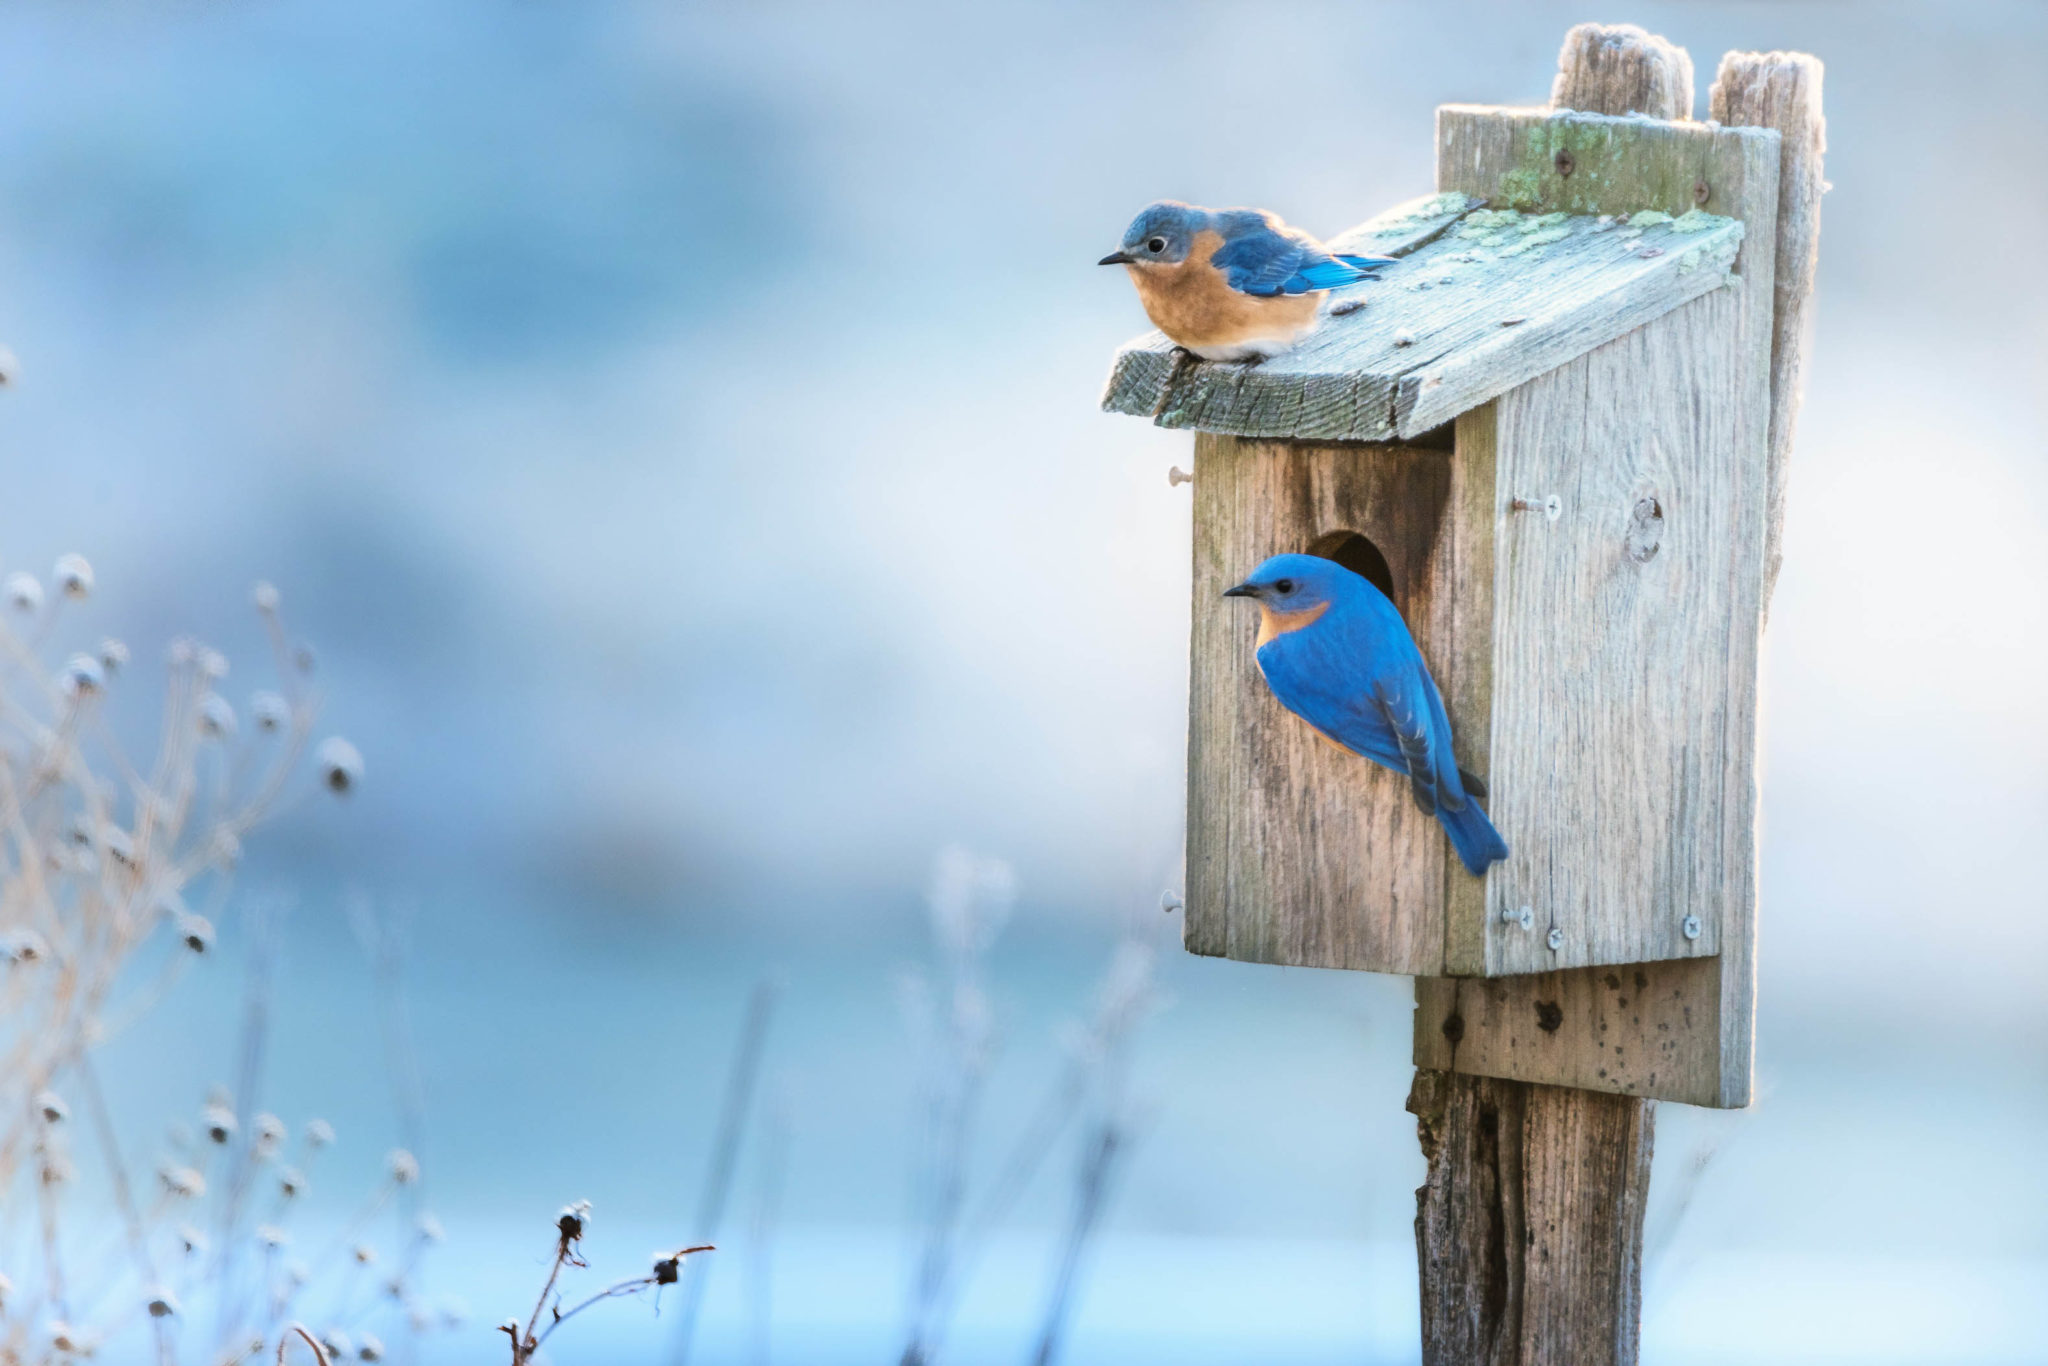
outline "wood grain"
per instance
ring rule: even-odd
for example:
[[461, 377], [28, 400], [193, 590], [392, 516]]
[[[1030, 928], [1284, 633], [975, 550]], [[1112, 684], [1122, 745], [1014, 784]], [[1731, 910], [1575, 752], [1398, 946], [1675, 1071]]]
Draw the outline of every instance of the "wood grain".
[[[1485, 693], [1460, 684], [1464, 660], [1486, 658], [1490, 628], [1486, 592], [1466, 587], [1491, 562], [1492, 468], [1472, 453], [1389, 446], [1268, 443], [1204, 434], [1197, 441], [1185, 944], [1193, 952], [1253, 961], [1414, 974], [1443, 972], [1446, 899], [1459, 880], [1480, 885], [1458, 868], [1436, 821], [1415, 808], [1405, 780], [1321, 738], [1273, 699], [1253, 657], [1255, 614], [1221, 594], [1271, 554], [1304, 551], [1328, 533], [1347, 530], [1367, 536], [1387, 560], [1396, 602], [1445, 689], [1458, 727], [1460, 699]], [[1475, 735], [1459, 735], [1459, 761], [1485, 777], [1483, 711]]]
[[1635, 113], [1662, 120], [1689, 120], [1694, 98], [1694, 69], [1688, 51], [1635, 25], [1587, 23], [1570, 28], [1563, 43], [1550, 102], [1552, 109], [1588, 111], [1616, 115]]
[[1725, 53], [1709, 97], [1710, 116], [1725, 125], [1769, 127], [1782, 135], [1775, 246], [1770, 443], [1770, 479], [1763, 596], [1767, 610], [1782, 561], [1782, 534], [1790, 452], [1802, 397], [1804, 357], [1809, 346], [1824, 178], [1825, 124], [1822, 108], [1823, 65], [1816, 57], [1797, 52]]
[[1429, 1173], [1417, 1196], [1416, 1236], [1421, 1276], [1424, 1366], [1630, 1366], [1637, 1360], [1641, 1239], [1653, 1144], [1653, 1112], [1640, 1101], [1589, 1092], [1418, 1070], [1409, 1099]]

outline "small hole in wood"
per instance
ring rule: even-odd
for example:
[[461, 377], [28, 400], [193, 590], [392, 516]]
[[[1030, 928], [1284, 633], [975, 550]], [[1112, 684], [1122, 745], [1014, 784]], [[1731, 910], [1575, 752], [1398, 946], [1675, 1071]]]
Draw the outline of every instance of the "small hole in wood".
[[1538, 1027], [1545, 1032], [1554, 1033], [1560, 1028], [1563, 1021], [1563, 1013], [1558, 1002], [1541, 1001], [1536, 1003], [1536, 1010]]
[[1306, 548], [1306, 553], [1336, 562], [1371, 582], [1391, 601], [1395, 600], [1395, 589], [1390, 567], [1386, 557], [1370, 539], [1358, 532], [1338, 529], [1318, 537]]

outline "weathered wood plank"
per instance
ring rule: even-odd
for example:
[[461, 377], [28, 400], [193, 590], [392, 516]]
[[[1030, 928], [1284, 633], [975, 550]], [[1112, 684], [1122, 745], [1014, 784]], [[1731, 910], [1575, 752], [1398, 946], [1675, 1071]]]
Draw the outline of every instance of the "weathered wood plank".
[[[1475, 690], [1461, 682], [1464, 659], [1485, 659], [1491, 636], [1484, 577], [1474, 591], [1469, 575], [1491, 562], [1492, 468], [1473, 455], [1395, 446], [1272, 444], [1204, 434], [1197, 442], [1185, 943], [1191, 951], [1251, 961], [1409, 973], [1443, 972], [1446, 886], [1453, 879], [1479, 884], [1453, 865], [1441, 829], [1414, 806], [1405, 780], [1321, 739], [1273, 698], [1252, 655], [1256, 620], [1222, 593], [1270, 554], [1308, 550], [1331, 532], [1354, 531], [1371, 541], [1388, 563], [1396, 602], [1449, 695], [1455, 727]], [[1460, 761], [1485, 776], [1484, 714], [1480, 709], [1476, 737], [1460, 735]]]
[[1764, 573], [1764, 603], [1768, 607], [1782, 561], [1782, 533], [1790, 451], [1802, 397], [1804, 359], [1812, 324], [1811, 303], [1817, 264], [1821, 201], [1824, 190], [1825, 123], [1822, 110], [1823, 64], [1812, 55], [1790, 52], [1752, 53], [1725, 53], [1709, 98], [1710, 116], [1723, 124], [1774, 128], [1780, 133], [1782, 152], [1775, 242], [1770, 487]]
[[1587, 23], [1570, 28], [1563, 43], [1550, 102], [1552, 109], [1586, 111], [1617, 115], [1635, 113], [1662, 120], [1687, 120], [1692, 115], [1695, 73], [1688, 51], [1635, 25]]
[[1724, 1053], [1746, 1049], [1748, 1039], [1729, 1040], [1720, 1011], [1722, 959], [1712, 958], [1553, 972], [1528, 977], [1418, 979], [1413, 1056], [1417, 1067], [1571, 1087], [1713, 1107], [1737, 1106], [1747, 1102], [1747, 1053], [1740, 1053], [1739, 1066], [1723, 1067]]
[[1416, 1237], [1421, 1276], [1424, 1366], [1630, 1366], [1637, 1360], [1641, 1240], [1653, 1145], [1653, 1111], [1640, 1101], [1586, 1091], [1462, 1077], [1435, 1070], [1418, 1070], [1408, 1103], [1428, 1166], [1427, 1183], [1417, 1190]]
[[1258, 365], [1194, 362], [1155, 331], [1120, 351], [1101, 403], [1107, 410], [1151, 417], [1161, 425], [1242, 435], [1334, 440], [1412, 439], [1521, 382], [1725, 283], [1745, 229], [1732, 219], [1682, 206], [1675, 216], [1646, 201], [1639, 217], [1527, 215], [1508, 209], [1446, 214], [1404, 210], [1378, 230], [1367, 224], [1345, 238], [1400, 257], [1375, 280], [1339, 291], [1331, 309], [1355, 309], [1329, 317], [1295, 349]]

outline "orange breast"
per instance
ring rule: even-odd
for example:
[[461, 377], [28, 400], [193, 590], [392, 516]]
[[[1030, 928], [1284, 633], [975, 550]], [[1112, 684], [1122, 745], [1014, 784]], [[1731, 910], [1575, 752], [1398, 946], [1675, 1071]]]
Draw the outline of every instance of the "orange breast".
[[1206, 230], [1197, 235], [1187, 260], [1173, 265], [1134, 263], [1127, 267], [1149, 318], [1174, 342], [1195, 350], [1231, 347], [1254, 341], [1292, 342], [1315, 328], [1320, 293], [1270, 297], [1251, 296], [1229, 288], [1224, 273], [1210, 263], [1222, 240], [1219, 234]]
[[1260, 603], [1261, 623], [1255, 643], [1255, 651], [1281, 635], [1302, 629], [1314, 623], [1328, 610], [1330, 603], [1324, 602], [1303, 611], [1289, 613], [1277, 612]]

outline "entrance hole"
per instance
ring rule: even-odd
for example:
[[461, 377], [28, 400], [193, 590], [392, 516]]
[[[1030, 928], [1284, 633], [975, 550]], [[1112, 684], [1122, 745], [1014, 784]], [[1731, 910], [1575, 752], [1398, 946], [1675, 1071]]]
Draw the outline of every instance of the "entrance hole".
[[1383, 553], [1369, 538], [1355, 531], [1339, 530], [1321, 535], [1307, 547], [1306, 553], [1336, 562], [1371, 582], [1399, 608], [1390, 567]]

